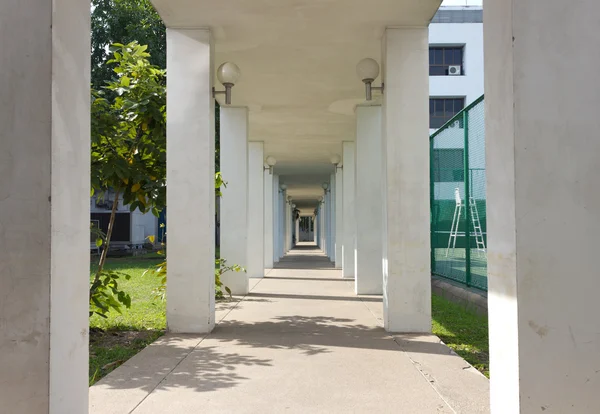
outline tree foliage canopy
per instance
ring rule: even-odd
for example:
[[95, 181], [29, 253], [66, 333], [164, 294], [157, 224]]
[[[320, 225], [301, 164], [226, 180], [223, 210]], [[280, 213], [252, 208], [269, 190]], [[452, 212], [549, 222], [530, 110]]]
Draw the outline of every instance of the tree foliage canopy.
[[146, 47], [134, 42], [127, 45], [117, 44], [113, 46], [114, 56], [109, 62], [118, 65], [113, 69], [117, 76], [107, 84], [106, 89], [117, 95], [112, 102], [104, 97], [103, 91], [92, 91], [92, 134], [91, 175], [93, 191], [102, 193], [111, 190], [119, 191], [123, 196], [123, 203], [129, 205], [132, 211], [137, 208], [144, 213], [152, 209], [155, 214], [164, 207], [166, 194], [166, 108], [165, 71], [149, 63]]
[[116, 43], [126, 44], [136, 41], [140, 44], [148, 46], [149, 58], [150, 63], [162, 69], [166, 68], [166, 29], [160, 17], [156, 12], [149, 0], [91, 0], [92, 11], [91, 15], [92, 23], [91, 43], [92, 75], [92, 88], [99, 89], [104, 86], [113, 76], [114, 65], [106, 64], [110, 59], [110, 46]]

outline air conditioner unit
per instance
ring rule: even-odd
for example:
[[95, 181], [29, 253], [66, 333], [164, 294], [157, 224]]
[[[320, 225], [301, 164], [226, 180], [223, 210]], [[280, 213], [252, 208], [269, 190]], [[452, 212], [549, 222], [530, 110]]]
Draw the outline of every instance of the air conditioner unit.
[[448, 66], [448, 75], [451, 76], [460, 76], [462, 73], [462, 69], [461, 65], [452, 65]]

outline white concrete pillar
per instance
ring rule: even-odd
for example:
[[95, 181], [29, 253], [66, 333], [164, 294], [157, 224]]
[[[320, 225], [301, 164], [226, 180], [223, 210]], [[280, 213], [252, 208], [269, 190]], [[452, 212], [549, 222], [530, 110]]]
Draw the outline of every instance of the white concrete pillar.
[[342, 274], [344, 278], [354, 278], [356, 273], [356, 227], [355, 204], [355, 142], [343, 141], [343, 203], [344, 207], [343, 218], [343, 263]]
[[600, 84], [596, 81], [600, 58], [597, 52], [600, 36], [597, 30], [600, 2], [579, 0], [567, 4], [558, 0], [505, 1], [487, 0], [485, 11], [485, 48], [485, 69], [486, 159], [487, 165], [488, 285], [492, 413], [597, 413], [600, 406], [600, 302], [598, 298], [600, 283], [596, 248], [600, 226], [600, 195], [598, 189], [600, 141], [597, 132], [598, 109], [600, 105]]
[[335, 173], [332, 173], [330, 179], [330, 186], [331, 214], [330, 228], [331, 240], [331, 248], [330, 259], [334, 264], [336, 260], [336, 186]]
[[335, 248], [336, 252], [335, 259], [335, 267], [341, 269], [343, 265], [343, 215], [343, 168], [337, 167], [335, 175], [336, 179], [335, 206], [336, 211], [335, 218], [335, 241], [336, 239]]
[[280, 249], [279, 253], [281, 258], [285, 255], [286, 251], [287, 236], [286, 227], [287, 218], [286, 211], [286, 202], [287, 192], [283, 189], [280, 196], [280, 202], [279, 206], [280, 210], [280, 240], [279, 249]]
[[[248, 111], [246, 107], [233, 107], [221, 106], [220, 111], [220, 165], [223, 178], [228, 184], [222, 188], [223, 195], [220, 200], [220, 256], [227, 260], [227, 265], [247, 266], [248, 221], [247, 210], [248, 200]], [[232, 293], [238, 295], [247, 294], [249, 283], [247, 274], [240, 272], [227, 272], [220, 277], [223, 284], [231, 289]]]
[[324, 251], [327, 256], [328, 252], [328, 235], [327, 231], [328, 227], [328, 219], [329, 221], [328, 212], [328, 207], [327, 198], [325, 194], [324, 198], [323, 209], [323, 235]]
[[279, 262], [280, 257], [279, 253], [280, 233], [280, 196], [279, 179], [279, 175], [275, 174], [273, 176], [273, 184], [272, 188], [273, 194], [273, 247], [272, 255], [274, 264], [275, 263]]
[[334, 255], [332, 245], [333, 240], [332, 235], [332, 221], [333, 217], [332, 210], [332, 203], [331, 190], [329, 187], [327, 195], [327, 252], [328, 258], [331, 260]]
[[273, 175], [267, 168], [264, 171], [264, 268], [268, 269], [272, 269], [274, 264], [273, 255], [273, 248], [274, 244], [273, 235], [274, 235], [273, 228], [274, 223], [273, 212], [273, 198], [274, 194], [273, 183]]
[[292, 248], [292, 220], [291, 207], [290, 203], [287, 199], [288, 195], [286, 190], [284, 207], [285, 211], [285, 254]]
[[325, 197], [323, 197], [323, 201], [321, 202], [320, 209], [320, 230], [321, 228], [320, 235], [320, 244], [321, 248], [326, 255], [327, 244], [326, 246], [326, 212]]
[[383, 62], [385, 89], [382, 108], [383, 128], [382, 162], [383, 170], [383, 219], [384, 325], [388, 332], [431, 332], [430, 224], [429, 175], [428, 49], [428, 28], [411, 28], [386, 29], [383, 41]]
[[89, 3], [73, 0], [58, 2], [21, 1], [0, 3], [0, 140], [0, 267], [0, 360], [0, 399], [4, 412], [36, 414], [88, 413], [88, 319], [90, 195], [90, 62], [89, 58], [90, 32]]
[[[211, 34], [207, 29], [167, 29], [167, 44], [168, 48], [167, 65], [169, 72], [167, 106], [167, 195], [168, 251], [167, 318], [168, 329], [172, 332], [183, 333], [209, 333], [214, 326], [215, 199], [214, 192], [214, 103], [212, 96], [213, 58]], [[202, 243], [202, 248], [198, 248], [198, 243]]]
[[383, 257], [382, 238], [383, 210], [381, 206], [382, 192], [382, 184], [381, 175], [373, 172], [378, 172], [382, 163], [382, 132], [381, 106], [357, 106], [356, 111], [357, 122], [356, 151], [356, 203], [357, 229], [357, 269], [355, 289], [357, 294], [383, 294], [383, 278], [382, 261]]
[[331, 258], [331, 201], [330, 192], [329, 188], [325, 195], [325, 205], [326, 209], [325, 222], [326, 230], [325, 234], [326, 246], [326, 255]]
[[300, 221], [298, 219], [294, 219], [295, 221], [295, 233], [296, 245], [299, 241], [299, 227]]
[[253, 278], [260, 278], [264, 277], [264, 187], [264, 147], [263, 142], [248, 142], [248, 217], [247, 270], [248, 277]]

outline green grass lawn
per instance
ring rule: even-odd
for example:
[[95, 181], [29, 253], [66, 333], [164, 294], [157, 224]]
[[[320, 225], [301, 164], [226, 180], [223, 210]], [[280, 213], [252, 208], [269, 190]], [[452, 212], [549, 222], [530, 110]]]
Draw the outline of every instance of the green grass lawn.
[[[123, 309], [121, 314], [111, 311], [106, 319], [94, 314], [90, 319], [90, 351], [89, 372], [91, 385], [110, 372], [163, 334], [166, 326], [165, 302], [154, 296], [153, 292], [160, 284], [159, 278], [150, 273], [144, 276], [143, 272], [161, 262], [159, 257], [146, 257], [142, 258], [109, 258], [106, 265], [106, 269], [114, 269], [132, 275], [130, 280], [120, 279], [120, 286], [132, 297], [131, 309]], [[93, 263], [91, 269], [92, 276], [97, 266]]]
[[433, 333], [439, 337], [444, 343], [481, 372], [489, 378], [489, 355], [488, 322], [486, 317], [480, 316], [468, 310], [461, 306], [436, 295], [433, 295], [432, 300]]

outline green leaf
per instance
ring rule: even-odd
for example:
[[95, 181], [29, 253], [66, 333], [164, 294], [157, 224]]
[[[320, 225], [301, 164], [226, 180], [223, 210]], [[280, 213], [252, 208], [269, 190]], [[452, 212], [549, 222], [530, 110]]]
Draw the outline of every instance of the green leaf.
[[104, 241], [100, 238], [97, 238], [95, 243], [96, 245], [96, 247], [100, 248], [102, 246], [103, 242]]

